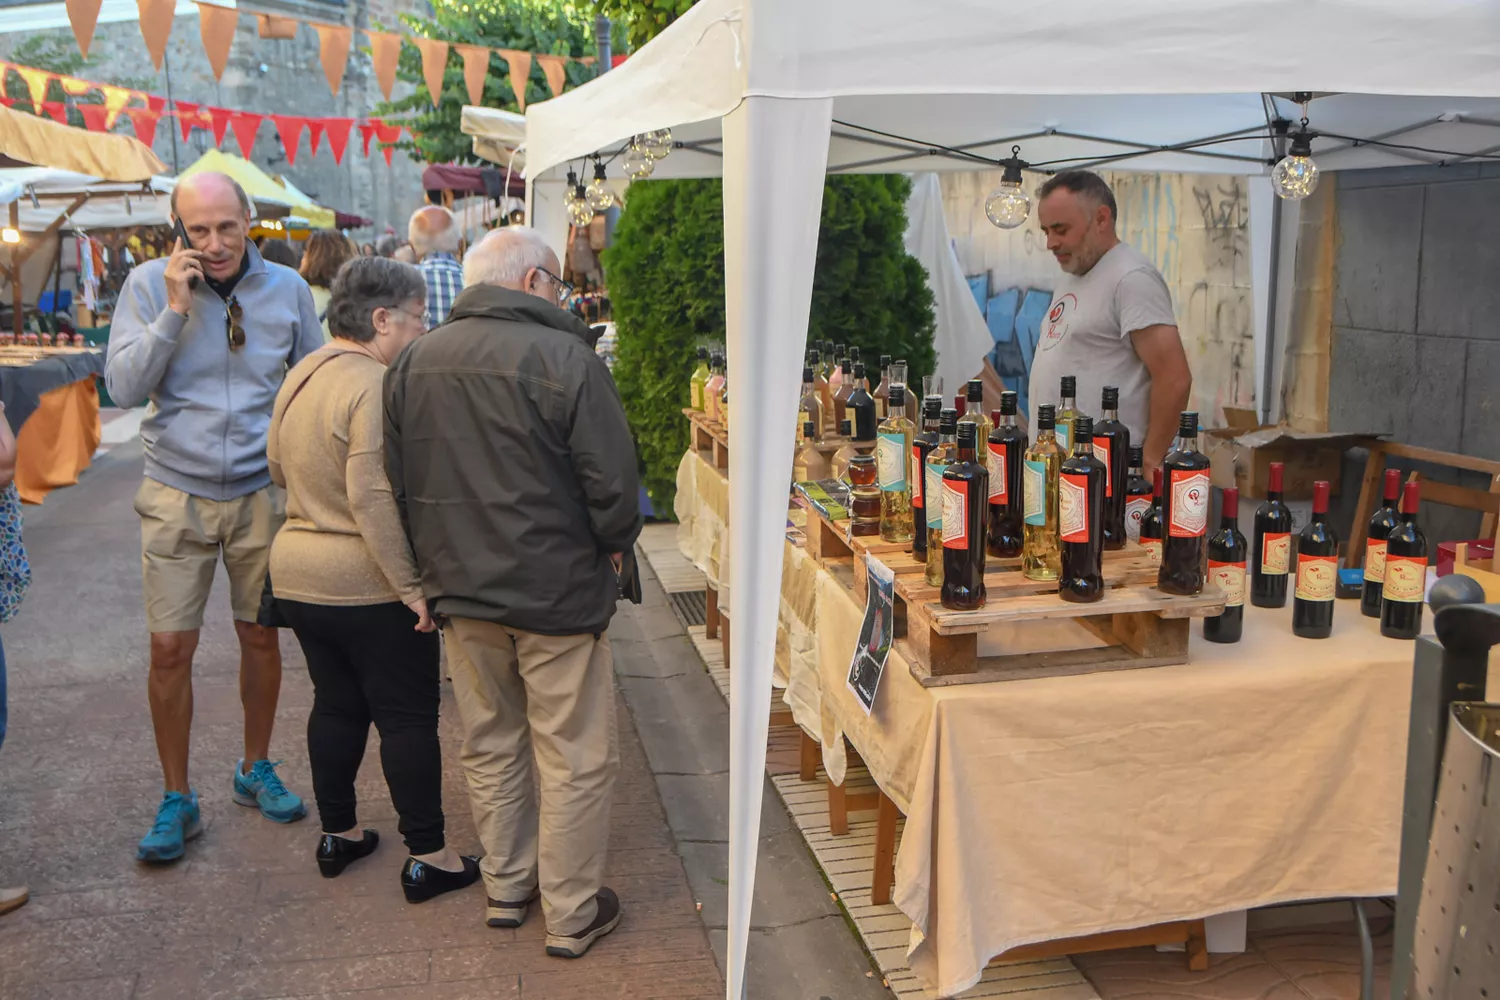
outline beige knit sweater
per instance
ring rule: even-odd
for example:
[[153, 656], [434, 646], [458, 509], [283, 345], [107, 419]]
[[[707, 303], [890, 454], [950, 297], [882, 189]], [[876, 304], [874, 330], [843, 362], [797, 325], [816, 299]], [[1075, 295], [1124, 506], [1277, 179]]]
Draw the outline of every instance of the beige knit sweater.
[[413, 601], [422, 596], [418, 574], [384, 467], [382, 389], [384, 366], [365, 354], [350, 350], [337, 340], [308, 356], [288, 373], [276, 399], [269, 431], [267, 452], [272, 480], [287, 491], [287, 517], [270, 550], [270, 573], [276, 597], [311, 604], [350, 606]]

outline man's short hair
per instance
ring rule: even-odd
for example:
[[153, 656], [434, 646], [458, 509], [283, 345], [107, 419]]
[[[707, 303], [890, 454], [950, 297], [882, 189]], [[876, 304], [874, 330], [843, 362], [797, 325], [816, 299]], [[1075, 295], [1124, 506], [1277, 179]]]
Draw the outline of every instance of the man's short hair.
[[551, 247], [537, 230], [524, 226], [508, 226], [494, 229], [467, 252], [463, 264], [464, 284], [466, 288], [482, 284], [520, 289], [527, 273], [534, 268], [546, 268], [554, 255]]
[[1110, 187], [1097, 173], [1085, 170], [1067, 170], [1054, 175], [1044, 182], [1039, 191], [1039, 202], [1058, 189], [1063, 189], [1086, 198], [1095, 204], [1107, 206], [1110, 212], [1112, 222], [1118, 219], [1117, 203]]
[[437, 205], [426, 205], [412, 213], [408, 226], [408, 241], [420, 257], [435, 252], [457, 253], [461, 234], [451, 211], [445, 207]]
[[[242, 186], [231, 177], [226, 174], [218, 175], [229, 183], [236, 195], [242, 210], [248, 214], [252, 214], [251, 202]], [[178, 218], [178, 192], [182, 186], [180, 182], [174, 186], [169, 198], [170, 213], [174, 219]]]

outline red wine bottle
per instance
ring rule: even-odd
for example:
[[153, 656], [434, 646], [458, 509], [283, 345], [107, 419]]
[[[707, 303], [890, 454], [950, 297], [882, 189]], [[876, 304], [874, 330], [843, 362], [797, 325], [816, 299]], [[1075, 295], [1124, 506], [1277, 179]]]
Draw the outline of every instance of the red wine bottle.
[[1016, 418], [1018, 397], [1016, 392], [1007, 390], [1001, 393], [999, 410], [992, 415], [994, 426], [987, 443], [990, 469], [988, 508], [989, 516], [987, 550], [990, 556], [1001, 558], [1020, 557], [1024, 547], [1022, 480], [1024, 457], [1029, 442], [1027, 433], [1018, 426]]
[[[913, 435], [910, 462], [910, 481], [912, 485], [912, 510], [914, 529], [912, 552], [914, 558], [925, 563], [927, 556], [927, 539], [925, 509], [925, 473], [927, 457], [939, 441], [939, 419], [943, 400], [938, 396], [928, 396], [924, 402], [921, 430]], [[933, 502], [941, 502], [939, 497]]]
[[1153, 470], [1153, 484], [1151, 505], [1141, 520], [1140, 531], [1140, 541], [1150, 557], [1152, 562], [1157, 564], [1161, 563], [1163, 526], [1162, 513], [1162, 469]]
[[984, 579], [986, 552], [985, 538], [990, 474], [978, 460], [979, 424], [971, 422], [957, 424], [958, 461], [948, 466], [942, 476], [942, 522], [943, 574], [940, 598], [943, 607], [954, 610], [973, 610], [984, 606], [986, 599]]
[[1198, 416], [1195, 411], [1181, 413], [1177, 446], [1165, 457], [1163, 465], [1162, 515], [1163, 525], [1162, 560], [1158, 575], [1158, 589], [1165, 593], [1190, 596], [1201, 592], [1204, 581], [1204, 561], [1210, 490], [1209, 459], [1197, 450]]
[[1102, 419], [1093, 427], [1094, 455], [1105, 465], [1106, 475], [1104, 501], [1103, 542], [1105, 549], [1116, 550], [1124, 548], [1127, 538], [1125, 522], [1127, 465], [1130, 452], [1130, 433], [1128, 427], [1118, 420], [1119, 388], [1106, 385], [1102, 391]]
[[1143, 449], [1133, 445], [1129, 450], [1129, 469], [1125, 489], [1125, 529], [1129, 541], [1140, 542], [1141, 521], [1152, 506], [1153, 490], [1151, 482], [1144, 478], [1141, 473], [1143, 461]]
[[1364, 585], [1360, 608], [1363, 615], [1374, 618], [1381, 618], [1382, 595], [1387, 551], [1387, 538], [1401, 522], [1397, 501], [1401, 489], [1399, 469], [1386, 469], [1384, 477], [1383, 504], [1374, 514], [1368, 524], [1363, 575]]
[[1285, 606], [1291, 565], [1291, 544], [1290, 535], [1293, 525], [1292, 513], [1282, 499], [1284, 463], [1272, 462], [1269, 466], [1267, 498], [1257, 509], [1254, 519], [1250, 599], [1255, 607], [1280, 608]]
[[1100, 600], [1105, 589], [1102, 573], [1103, 530], [1106, 470], [1104, 463], [1095, 455], [1092, 417], [1080, 415], [1075, 418], [1073, 433], [1074, 447], [1071, 456], [1062, 461], [1059, 478], [1059, 537], [1061, 552], [1060, 596], [1065, 602], [1086, 603]]
[[1223, 643], [1239, 642], [1242, 635], [1246, 586], [1246, 573], [1249, 545], [1237, 526], [1239, 499], [1238, 488], [1230, 487], [1223, 491], [1220, 528], [1208, 539], [1208, 582], [1218, 587], [1225, 595], [1225, 609], [1222, 614], [1204, 619], [1203, 634], [1208, 641]]
[[1296, 582], [1293, 605], [1293, 633], [1299, 637], [1321, 639], [1331, 635], [1337, 577], [1337, 535], [1327, 523], [1330, 488], [1328, 481], [1315, 481], [1313, 489], [1314, 496], [1311, 519], [1299, 534]]
[[1381, 634], [1390, 638], [1413, 639], [1421, 633], [1428, 557], [1427, 541], [1417, 522], [1420, 487], [1416, 481], [1405, 484], [1400, 516], [1402, 522], [1391, 531], [1386, 541], [1385, 568], [1381, 608]]

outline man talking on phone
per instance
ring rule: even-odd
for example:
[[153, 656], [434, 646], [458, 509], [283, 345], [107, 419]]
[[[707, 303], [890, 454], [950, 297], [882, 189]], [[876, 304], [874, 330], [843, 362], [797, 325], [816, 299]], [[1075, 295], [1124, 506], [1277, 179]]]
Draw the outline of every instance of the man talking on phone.
[[124, 408], [151, 402], [140, 431], [145, 451], [144, 480], [134, 503], [142, 525], [143, 588], [150, 643], [148, 694], [165, 791], [137, 857], [145, 863], [177, 861], [202, 827], [198, 796], [188, 778], [188, 748], [193, 709], [192, 664], [217, 563], [225, 564], [240, 655], [240, 694], [244, 712], [244, 757], [221, 776], [232, 798], [277, 822], [292, 822], [307, 815], [303, 801], [283, 784], [268, 753], [282, 676], [277, 630], [256, 625], [271, 543], [284, 517], [284, 501], [271, 482], [266, 457], [266, 436], [275, 397], [287, 370], [324, 343], [310, 288], [293, 269], [264, 261], [247, 236], [252, 211], [244, 190], [227, 175], [203, 172], [181, 180], [170, 198], [177, 235], [170, 257], [139, 264], [125, 280], [114, 315], [105, 374], [110, 395]]

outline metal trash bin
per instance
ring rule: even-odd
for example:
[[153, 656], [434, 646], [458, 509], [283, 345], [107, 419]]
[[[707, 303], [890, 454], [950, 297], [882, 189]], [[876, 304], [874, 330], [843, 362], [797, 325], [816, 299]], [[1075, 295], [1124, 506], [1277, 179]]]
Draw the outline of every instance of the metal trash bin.
[[1412, 1000], [1476, 1000], [1487, 997], [1500, 999], [1500, 703], [1459, 702], [1452, 705], [1423, 885], [1417, 915], [1412, 974], [1406, 996]]

